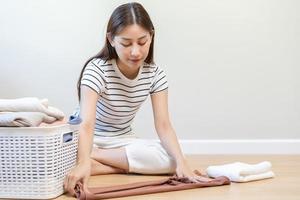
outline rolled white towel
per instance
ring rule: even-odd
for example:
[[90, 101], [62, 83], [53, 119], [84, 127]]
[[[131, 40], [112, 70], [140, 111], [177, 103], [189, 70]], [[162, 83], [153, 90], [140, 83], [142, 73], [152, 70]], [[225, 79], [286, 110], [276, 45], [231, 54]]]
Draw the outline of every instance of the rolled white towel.
[[43, 122], [48, 123], [52, 123], [57, 120], [56, 119], [56, 118], [49, 116], [44, 113], [38, 112], [11, 112], [9, 113], [0, 113], [0, 126], [13, 127], [34, 127], [38, 126]]
[[59, 120], [60, 120], [64, 118], [64, 113], [58, 109], [50, 106], [48, 104], [48, 99], [43, 99], [41, 100], [37, 98], [33, 97], [24, 97], [26, 98], [10, 99], [0, 99], [0, 112], [41, 112], [46, 114], [49, 116], [54, 117]]
[[224, 176], [228, 177], [232, 182], [246, 182], [274, 177], [275, 175], [271, 170], [271, 163], [268, 161], [264, 161], [256, 164], [249, 164], [240, 162], [236, 162], [222, 165], [210, 166], [206, 169], [206, 172], [209, 177], [213, 177]]

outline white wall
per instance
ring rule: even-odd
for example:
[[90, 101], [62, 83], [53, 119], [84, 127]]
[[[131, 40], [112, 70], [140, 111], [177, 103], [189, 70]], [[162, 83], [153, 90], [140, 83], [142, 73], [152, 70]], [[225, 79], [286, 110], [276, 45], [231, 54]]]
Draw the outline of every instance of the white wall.
[[[300, 58], [300, 18], [298, 12], [300, 8], [300, 2], [295, 0], [254, 0], [198, 1], [192, 0], [176, 1], [145, 0], [141, 1], [151, 16], [156, 27], [155, 56], [157, 64], [161, 65], [167, 73], [169, 81], [170, 110], [173, 123], [179, 137], [186, 139], [300, 139]], [[30, 0], [24, 1], [20, 0], [0, 1], [0, 98], [14, 98], [28, 96], [35, 96], [49, 99], [51, 103], [69, 115], [77, 104], [76, 83], [81, 68], [85, 61], [101, 49], [104, 38], [105, 25], [113, 9], [118, 5], [127, 1], [95, 0]], [[151, 105], [148, 100], [139, 113], [134, 123], [139, 135], [151, 138], [155, 137], [154, 133]]]

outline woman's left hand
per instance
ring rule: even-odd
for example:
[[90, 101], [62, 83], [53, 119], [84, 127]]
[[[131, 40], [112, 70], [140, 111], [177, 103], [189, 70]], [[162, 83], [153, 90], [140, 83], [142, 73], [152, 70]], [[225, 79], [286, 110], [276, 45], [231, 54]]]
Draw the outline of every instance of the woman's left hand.
[[176, 173], [177, 177], [181, 178], [183, 177], [187, 178], [193, 182], [208, 182], [212, 180], [212, 179], [202, 176], [200, 176], [196, 174], [191, 170], [186, 161], [181, 161], [183, 162], [178, 163], [176, 169]]

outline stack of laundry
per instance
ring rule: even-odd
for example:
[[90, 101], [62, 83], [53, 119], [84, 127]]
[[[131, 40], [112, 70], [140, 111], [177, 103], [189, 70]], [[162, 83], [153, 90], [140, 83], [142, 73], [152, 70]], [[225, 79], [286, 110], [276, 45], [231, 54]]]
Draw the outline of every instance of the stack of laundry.
[[275, 175], [273, 171], [271, 171], [271, 168], [272, 164], [268, 161], [264, 161], [259, 163], [254, 164], [250, 164], [241, 162], [227, 163], [229, 164], [219, 165], [209, 166], [206, 170], [207, 175], [210, 177], [214, 177], [225, 176], [229, 178], [231, 182], [246, 182], [260, 180], [269, 178], [273, 178]]
[[42, 123], [52, 123], [58, 120], [62, 120], [64, 117], [64, 113], [58, 109], [54, 107], [49, 106], [48, 99], [40, 99], [33, 97], [25, 97], [27, 98], [9, 99], [0, 99], [0, 127], [34, 127], [38, 126]]

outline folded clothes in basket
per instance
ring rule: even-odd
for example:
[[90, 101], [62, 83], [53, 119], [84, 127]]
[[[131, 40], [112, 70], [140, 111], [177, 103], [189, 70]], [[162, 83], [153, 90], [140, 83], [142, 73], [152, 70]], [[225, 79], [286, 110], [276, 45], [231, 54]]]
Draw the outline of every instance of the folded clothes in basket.
[[15, 127], [34, 127], [39, 126], [42, 122], [47, 123], [52, 123], [57, 120], [56, 118], [52, 117], [40, 112], [11, 112], [9, 113], [0, 113], [0, 126]]
[[231, 181], [236, 182], [246, 182], [264, 179], [269, 178], [271, 178], [275, 176], [273, 172], [271, 170], [271, 163], [267, 161], [266, 161], [255, 164], [249, 164], [240, 162], [236, 162], [222, 165], [210, 166], [206, 169], [206, 172], [208, 176], [213, 177], [224, 176], [228, 177]]
[[175, 177], [166, 178], [158, 180], [141, 182], [127, 184], [114, 186], [104, 187], [88, 188], [88, 191], [84, 191], [82, 184], [77, 184], [75, 189], [76, 191], [76, 195], [77, 199], [84, 200], [90, 200], [105, 199], [122, 197], [148, 194], [166, 192], [183, 190], [196, 188], [218, 186], [231, 184], [228, 178], [223, 176], [222, 177], [218, 177], [209, 181], [200, 181], [196, 183], [191, 181], [187, 178], [180, 178], [173, 176]]
[[60, 120], [64, 118], [64, 113], [58, 109], [54, 107], [48, 106], [49, 103], [47, 99], [43, 99], [41, 100], [37, 98], [33, 97], [25, 97], [27, 98], [9, 99], [0, 99], [0, 126], [18, 126], [22, 127], [27, 126], [37, 126], [43, 122], [47, 123], [51, 123], [56, 120]]
[[33, 97], [24, 97], [26, 98], [10, 99], [0, 99], [0, 112], [40, 112], [44, 113], [49, 116], [54, 117], [57, 119], [63, 119], [64, 117], [64, 113], [58, 109], [50, 106], [48, 104], [48, 99], [43, 99], [41, 100], [37, 98]]

